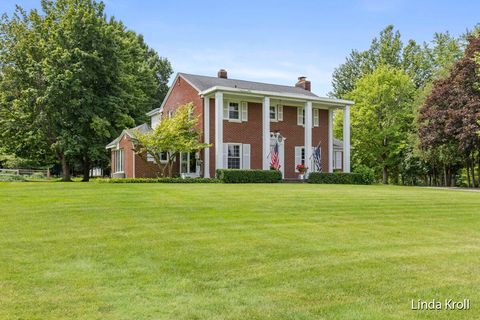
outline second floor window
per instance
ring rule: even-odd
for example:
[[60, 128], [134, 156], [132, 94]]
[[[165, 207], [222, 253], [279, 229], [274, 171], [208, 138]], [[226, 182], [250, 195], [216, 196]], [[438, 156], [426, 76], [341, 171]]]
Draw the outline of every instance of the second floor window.
[[228, 101], [224, 103], [223, 114], [223, 119], [235, 122], [243, 122], [248, 121], [248, 103], [244, 101], [240, 102], [241, 101]]
[[228, 116], [230, 120], [240, 120], [240, 108], [239, 103], [235, 102], [229, 102], [228, 109]]

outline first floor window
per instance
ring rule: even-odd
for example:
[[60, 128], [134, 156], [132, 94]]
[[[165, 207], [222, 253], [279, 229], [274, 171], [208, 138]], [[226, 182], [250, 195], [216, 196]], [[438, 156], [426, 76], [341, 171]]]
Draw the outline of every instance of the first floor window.
[[334, 154], [334, 169], [342, 169], [343, 156], [342, 151], [335, 151]]
[[241, 169], [241, 154], [240, 145], [238, 144], [228, 144], [227, 157], [227, 168], [230, 169]]
[[122, 149], [120, 149], [115, 151], [115, 172], [124, 172], [124, 150]]
[[160, 160], [163, 162], [167, 162], [168, 160], [168, 153], [166, 152], [161, 152], [160, 155]]

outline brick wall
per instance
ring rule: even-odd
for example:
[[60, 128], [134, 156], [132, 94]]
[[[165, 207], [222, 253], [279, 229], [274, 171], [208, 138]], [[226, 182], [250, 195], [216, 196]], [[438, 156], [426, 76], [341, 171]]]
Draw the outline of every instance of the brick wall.
[[[262, 104], [258, 103], [248, 102], [248, 121], [239, 123], [223, 120], [224, 142], [250, 144], [251, 146], [251, 169], [262, 169]], [[270, 127], [271, 131], [278, 131], [287, 139], [284, 144], [284, 166], [285, 178], [295, 178], [299, 175], [295, 171], [295, 146], [304, 146], [304, 127], [297, 125], [297, 108], [290, 106], [283, 106], [283, 121], [275, 122], [270, 122]], [[324, 172], [328, 172], [328, 110], [319, 110], [319, 127], [313, 127], [312, 132], [312, 146], [317, 146], [319, 143], [322, 150], [322, 168]], [[215, 100], [210, 98], [210, 141], [212, 145], [210, 152], [210, 173], [213, 178], [215, 170]]]

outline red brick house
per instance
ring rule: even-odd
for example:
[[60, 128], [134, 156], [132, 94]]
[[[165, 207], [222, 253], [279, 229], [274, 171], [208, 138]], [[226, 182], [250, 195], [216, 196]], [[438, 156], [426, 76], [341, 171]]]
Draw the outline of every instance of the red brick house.
[[[279, 146], [279, 159], [283, 176], [287, 178], [297, 178], [296, 164], [305, 163], [310, 172], [319, 170], [312, 162], [314, 152], [319, 151], [320, 155], [321, 171], [328, 172], [339, 169], [345, 172], [350, 172], [350, 111], [351, 101], [319, 97], [310, 91], [311, 83], [301, 76], [295, 86], [277, 85], [240, 80], [228, 79], [226, 70], [221, 69], [215, 77], [178, 73], [161, 107], [150, 111], [147, 115], [151, 117], [151, 125], [144, 124], [136, 128], [124, 130], [121, 135], [106, 147], [112, 151], [112, 177], [153, 177], [158, 175], [158, 171], [153, 162], [145, 161], [132, 151], [132, 139], [131, 130], [149, 130], [160, 122], [162, 118], [170, 117], [178, 106], [191, 102], [195, 105], [194, 115], [199, 116], [199, 127], [202, 131], [204, 142], [212, 144], [210, 148], [189, 154], [181, 154], [176, 161], [174, 171], [182, 176], [199, 177], [214, 177], [217, 168], [245, 169], [269, 169], [272, 148], [277, 142]], [[343, 142], [333, 138], [333, 115], [335, 108], [344, 110]]]

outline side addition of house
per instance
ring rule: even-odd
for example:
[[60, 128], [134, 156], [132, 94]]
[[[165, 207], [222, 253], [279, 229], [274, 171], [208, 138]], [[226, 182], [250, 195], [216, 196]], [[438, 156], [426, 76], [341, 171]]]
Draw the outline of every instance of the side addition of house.
[[[332, 172], [336, 170], [350, 172], [350, 108], [352, 101], [320, 97], [311, 92], [311, 83], [304, 77], [299, 77], [295, 86], [288, 86], [229, 79], [226, 71], [221, 69], [215, 77], [178, 73], [161, 107], [148, 113], [151, 118], [150, 125], [145, 124], [136, 128], [144, 131], [153, 128], [166, 117], [171, 117], [179, 106], [191, 102], [195, 105], [194, 115], [199, 117], [199, 128], [203, 133], [203, 140], [213, 146], [202, 151], [182, 154], [177, 159], [174, 169], [176, 174], [191, 177], [215, 177], [215, 169], [270, 169], [272, 151], [277, 144], [280, 169], [285, 179], [297, 178], [296, 165], [305, 164], [312, 171]], [[127, 129], [106, 147], [112, 151], [112, 177], [154, 177], [159, 174], [158, 169], [151, 163], [147, 163], [133, 152], [133, 141], [131, 129]], [[333, 138], [333, 116], [336, 109], [343, 109], [343, 141]]]

